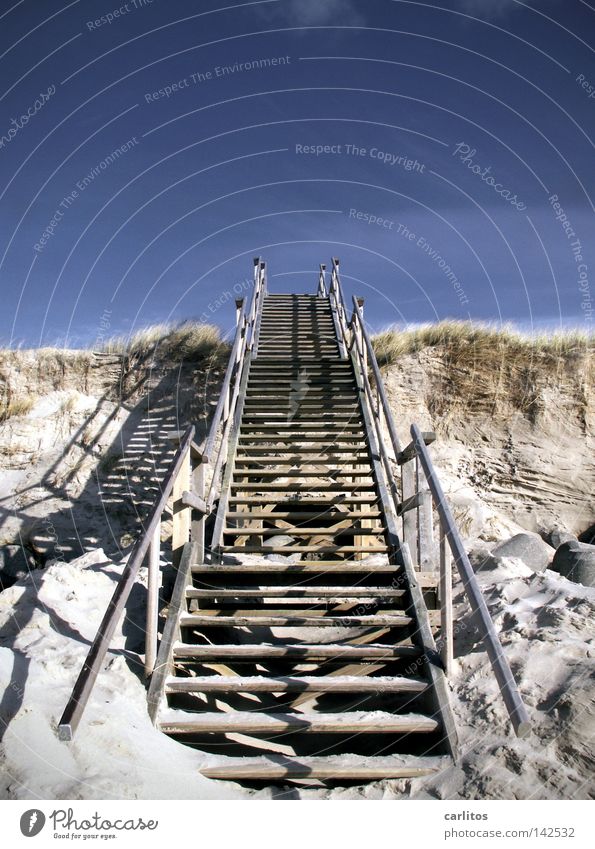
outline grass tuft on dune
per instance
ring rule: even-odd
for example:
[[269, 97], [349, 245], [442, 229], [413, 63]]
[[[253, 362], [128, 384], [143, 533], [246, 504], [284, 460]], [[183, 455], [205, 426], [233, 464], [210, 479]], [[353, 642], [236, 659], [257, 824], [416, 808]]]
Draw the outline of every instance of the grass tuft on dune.
[[150, 356], [166, 359], [178, 360], [187, 359], [201, 359], [205, 357], [222, 355], [227, 349], [227, 345], [222, 341], [219, 329], [212, 325], [188, 321], [178, 324], [160, 324], [141, 329], [128, 338], [120, 337], [109, 340], [102, 349], [103, 352], [144, 358]]
[[505, 413], [513, 408], [532, 418], [540, 411], [543, 389], [559, 387], [569, 389], [582, 409], [586, 403], [586, 395], [593, 390], [593, 368], [595, 349], [595, 336], [578, 331], [561, 332], [550, 334], [524, 335], [510, 328], [500, 328], [470, 322], [444, 321], [436, 324], [401, 330], [389, 329], [375, 336], [372, 341], [380, 366], [397, 366], [411, 355], [433, 358], [433, 395], [430, 405], [434, 414], [442, 415], [456, 408], [477, 412], [488, 411]]

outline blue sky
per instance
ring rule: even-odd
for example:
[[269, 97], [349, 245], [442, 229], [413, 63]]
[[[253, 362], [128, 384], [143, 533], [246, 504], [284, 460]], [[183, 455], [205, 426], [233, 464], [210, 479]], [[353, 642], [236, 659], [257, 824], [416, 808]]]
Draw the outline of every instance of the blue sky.
[[3, 300], [0, 334], [3, 344], [95, 344], [106, 334], [126, 333], [152, 322], [206, 317], [227, 332], [233, 323], [233, 297], [248, 290], [253, 255], [267, 259], [271, 291], [314, 291], [319, 263], [339, 255], [346, 294], [363, 294], [370, 328], [451, 318], [517, 323], [525, 327], [592, 326], [594, 299], [595, 4], [577, 0], [447, 0], [433, 3], [396, 0], [271, 0], [264, 2], [110, 0], [10, 0], [0, 3], [0, 282]]

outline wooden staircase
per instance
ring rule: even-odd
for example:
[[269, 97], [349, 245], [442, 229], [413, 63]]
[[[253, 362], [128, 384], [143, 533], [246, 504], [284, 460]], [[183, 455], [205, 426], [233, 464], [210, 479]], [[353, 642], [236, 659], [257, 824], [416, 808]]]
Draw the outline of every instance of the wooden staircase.
[[[256, 258], [251, 305], [238, 302], [236, 332], [217, 406], [205, 441], [196, 446], [193, 426], [173, 437], [180, 442], [114, 591], [57, 727], [62, 741], [72, 741], [143, 563], [147, 562], [145, 659], [150, 717], [163, 732], [206, 753], [205, 776], [249, 782], [298, 780], [353, 781], [424, 776], [441, 768], [456, 756], [457, 738], [445, 678], [453, 664], [452, 556], [516, 735], [529, 734], [530, 721], [426, 445], [436, 437], [411, 424], [411, 442], [402, 449], [358, 297], [348, 320], [335, 258], [329, 288], [322, 265], [316, 296], [266, 294], [266, 265]], [[170, 557], [177, 577], [164, 622], [160, 627], [161, 521], [166, 513], [173, 518]]]
[[369, 412], [351, 360], [341, 349], [337, 318], [329, 299], [313, 295], [265, 295], [255, 341], [242, 383], [211, 542], [211, 563], [198, 562], [195, 547], [182, 564], [162, 643], [171, 643], [171, 655], [158, 660], [150, 701], [157, 724], [166, 734], [218, 756], [218, 763], [203, 770], [206, 776], [247, 781], [292, 779], [349, 780], [414, 777], [436, 771], [453, 752], [456, 738], [440, 665], [436, 659], [423, 596], [424, 582], [416, 579], [413, 594], [378, 479], [379, 467], [369, 429]]

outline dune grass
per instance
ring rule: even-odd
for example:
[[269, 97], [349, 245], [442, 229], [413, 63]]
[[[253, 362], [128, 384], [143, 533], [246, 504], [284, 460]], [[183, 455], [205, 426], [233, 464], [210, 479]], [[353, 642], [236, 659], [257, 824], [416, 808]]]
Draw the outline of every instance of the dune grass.
[[543, 403], [542, 394], [545, 389], [559, 387], [576, 399], [578, 410], [586, 407], [588, 393], [593, 390], [593, 367], [595, 348], [595, 337], [578, 331], [551, 334], [523, 335], [510, 328], [500, 328], [468, 322], [447, 321], [402, 331], [389, 329], [373, 337], [373, 345], [380, 366], [396, 365], [410, 354], [431, 355], [432, 395], [427, 401], [432, 413], [440, 417], [451, 410], [464, 408], [472, 412], [505, 412], [511, 409], [518, 410], [532, 419], [538, 415]]
[[35, 403], [35, 399], [30, 396], [21, 396], [4, 402], [3, 406], [0, 409], [0, 423], [3, 423], [12, 418], [28, 415]]
[[178, 324], [160, 324], [141, 329], [130, 337], [117, 337], [106, 342], [101, 351], [107, 353], [125, 355], [138, 358], [156, 357], [160, 359], [185, 360], [198, 360], [207, 357], [220, 357], [228, 350], [228, 346], [222, 341], [219, 329], [212, 325], [189, 321]]
[[555, 358], [572, 356], [595, 350], [595, 336], [578, 331], [559, 332], [547, 334], [523, 335], [508, 327], [500, 328], [492, 326], [460, 321], [443, 321], [438, 323], [404, 330], [389, 329], [374, 336], [372, 341], [379, 365], [388, 365], [397, 362], [400, 357], [428, 348], [441, 347], [453, 352], [460, 351], [484, 356], [492, 360], [496, 357], [535, 356]]

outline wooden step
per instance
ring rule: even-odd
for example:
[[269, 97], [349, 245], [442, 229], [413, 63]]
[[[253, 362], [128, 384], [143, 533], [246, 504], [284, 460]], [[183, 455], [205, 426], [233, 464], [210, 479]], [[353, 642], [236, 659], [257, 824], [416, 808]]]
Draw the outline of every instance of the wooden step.
[[244, 479], [259, 478], [295, 478], [328, 479], [332, 480], [358, 478], [358, 483], [372, 483], [370, 468], [364, 469], [356, 469], [354, 465], [350, 471], [342, 471], [336, 467], [330, 467], [324, 470], [320, 469], [293, 469], [284, 470], [279, 468], [275, 469], [256, 468], [238, 469], [234, 475], [235, 479], [240, 478]]
[[[361, 465], [369, 463], [369, 455], [365, 453], [354, 453], [350, 451], [346, 451], [344, 456], [340, 457], [331, 454], [321, 455], [315, 453], [320, 449], [313, 449], [307, 453], [313, 455], [310, 459], [306, 456], [293, 455], [289, 457], [283, 457], [264, 454], [260, 455], [239, 453], [236, 456], [236, 467], [241, 466], [259, 464], [267, 465], [276, 463], [280, 467], [299, 464], [306, 465], [322, 465], [333, 466], [338, 463], [348, 462], [352, 464]], [[278, 449], [279, 454], [292, 454], [289, 450]]]
[[[242, 423], [254, 422], [260, 424], [268, 424], [272, 425], [281, 424], [288, 426], [296, 424], [310, 426], [313, 418], [313, 411], [304, 408], [297, 402], [294, 410], [272, 409], [265, 410], [261, 407], [256, 410], [244, 407], [242, 418]], [[320, 414], [316, 418], [315, 425], [328, 422], [335, 425], [352, 423], [360, 429], [363, 425], [359, 409], [344, 411], [333, 409], [321, 410], [320, 407], [315, 407], [316, 412]]]
[[264, 341], [259, 343], [258, 350], [258, 357], [260, 361], [268, 356], [279, 356], [292, 354], [298, 351], [303, 354], [309, 354], [313, 356], [320, 354], [330, 356], [337, 348], [337, 343], [332, 344], [328, 343], [306, 344], [302, 342], [290, 343], [283, 345], [276, 343], [268, 343]]
[[436, 774], [442, 767], [422, 758], [377, 758], [367, 756], [364, 763], [361, 757], [347, 754], [340, 757], [301, 757], [289, 758], [271, 755], [260, 759], [249, 758], [227, 759], [221, 763], [201, 768], [200, 773], [210, 779], [242, 781], [266, 781], [316, 779], [322, 781], [363, 781], [414, 778]]
[[363, 441], [363, 431], [354, 423], [323, 423], [316, 425], [288, 422], [269, 423], [243, 422], [240, 426], [240, 437], [250, 440], [256, 437], [266, 438], [270, 441], [283, 440], [292, 445], [299, 444], [303, 441], [308, 442], [316, 441], [316, 437], [324, 437], [325, 441], [334, 440], [339, 443], [350, 440]]
[[337, 457], [337, 459], [356, 459], [360, 457], [369, 458], [367, 446], [362, 442], [359, 447], [351, 444], [340, 448], [336, 443], [309, 445], [300, 444], [297, 446], [292, 445], [266, 446], [239, 446], [237, 456], [243, 459], [269, 459], [267, 452], [271, 455], [270, 460], [275, 461], [281, 458], [272, 456], [273, 453], [290, 456], [282, 459], [286, 461], [291, 459], [301, 460], [306, 455], [314, 455], [314, 458], [320, 457], [327, 461]]
[[244, 475], [282, 477], [289, 476], [324, 477], [372, 477], [371, 467], [368, 459], [346, 461], [342, 463], [325, 461], [314, 459], [309, 461], [305, 459], [288, 462], [280, 462], [275, 457], [268, 463], [258, 459], [243, 460], [236, 457], [235, 469], [238, 476], [246, 476]]
[[296, 492], [308, 493], [313, 491], [318, 492], [327, 492], [331, 493], [342, 492], [375, 491], [375, 484], [371, 483], [350, 483], [346, 482], [334, 484], [323, 482], [309, 485], [294, 483], [279, 483], [273, 482], [251, 483], [241, 483], [236, 481], [232, 481], [231, 488], [236, 491], [255, 492], [266, 492], [266, 497], [259, 500], [264, 501], [268, 499], [268, 493], [279, 492], [295, 493]]
[[376, 519], [382, 516], [381, 510], [358, 511], [340, 512], [328, 510], [309, 511], [266, 511], [262, 510], [227, 512], [226, 519], [240, 519], [247, 520], [264, 519], [272, 521], [278, 520], [289, 521], [319, 519], [323, 518], [329, 521], [353, 520], [362, 519]]
[[190, 585], [186, 591], [186, 599], [232, 599], [247, 598], [251, 599], [262, 598], [294, 598], [299, 600], [308, 598], [345, 599], [379, 598], [386, 599], [400, 599], [406, 595], [407, 589], [395, 589], [388, 587], [353, 586], [347, 587], [336, 586], [330, 587], [304, 586], [290, 587], [285, 586], [277, 587], [251, 587], [231, 588], [227, 586], [225, 589], [198, 589]]
[[308, 434], [297, 433], [292, 435], [291, 441], [286, 440], [287, 435], [266, 434], [240, 435], [240, 443], [245, 449], [251, 447], [250, 442], [272, 442], [281, 443], [288, 448], [279, 447], [277, 450], [285, 450], [290, 451], [304, 450], [304, 443], [323, 443], [323, 445], [315, 446], [315, 450], [336, 448], [345, 444], [345, 448], [367, 448], [366, 444], [362, 436], [347, 434], [334, 435], [334, 441], [329, 441], [330, 437], [327, 435], [318, 433]]
[[333, 410], [345, 410], [360, 411], [358, 399], [352, 395], [341, 395], [331, 392], [321, 395], [309, 388], [302, 398], [297, 396], [293, 389], [285, 393], [280, 393], [275, 390], [271, 390], [270, 394], [262, 394], [262, 392], [247, 393], [245, 401], [245, 409], [259, 408], [265, 411], [270, 409], [293, 410], [297, 404], [300, 409], [317, 408], [329, 408]]
[[210, 675], [190, 677], [170, 676], [166, 679], [165, 690], [167, 694], [182, 693], [271, 693], [298, 692], [333, 693], [390, 693], [394, 694], [411, 693], [420, 694], [428, 689], [427, 683], [420, 679], [395, 676], [291, 676], [283, 677]]
[[310, 553], [323, 554], [386, 554], [390, 549], [385, 545], [372, 545], [362, 544], [355, 546], [351, 546], [339, 544], [326, 543], [321, 545], [303, 546], [293, 544], [285, 546], [263, 545], [259, 546], [251, 545], [240, 546], [228, 545], [221, 546], [221, 551], [225, 554], [258, 554], [263, 556], [273, 554], [280, 554], [286, 556], [299, 553], [304, 554]]
[[[257, 375], [250, 375], [248, 386], [249, 390], [258, 387], [267, 388], [278, 390], [281, 388], [288, 391], [296, 389], [296, 384], [299, 384], [300, 378], [288, 376], [277, 370], [275, 373], [268, 374], [260, 373]], [[356, 383], [354, 378], [348, 375], [343, 376], [325, 375], [308, 377], [307, 388], [329, 388], [329, 391], [349, 391], [351, 388], [355, 394], [356, 388]]]
[[305, 573], [317, 573], [324, 574], [328, 573], [355, 574], [388, 574], [395, 575], [400, 574], [401, 570], [393, 564], [371, 564], [364, 561], [302, 561], [298, 563], [278, 563], [274, 562], [235, 564], [192, 564], [191, 569], [192, 574], [204, 574], [208, 575], [227, 574], [274, 573], [290, 573], [298, 575]]
[[335, 422], [329, 416], [328, 420], [320, 419], [314, 419], [310, 420], [301, 418], [289, 421], [283, 418], [278, 421], [259, 421], [249, 422], [243, 419], [240, 427], [242, 431], [254, 429], [265, 429], [290, 433], [294, 431], [303, 437], [302, 431], [315, 433], [321, 431], [334, 434], [339, 433], [360, 434], [363, 438], [363, 424], [361, 420], [357, 421]]
[[259, 360], [265, 352], [267, 352], [278, 355], [308, 354], [313, 355], [320, 353], [326, 354], [327, 356], [332, 355], [337, 351], [337, 341], [330, 338], [322, 334], [306, 339], [299, 338], [297, 334], [288, 338], [278, 330], [276, 337], [264, 338], [259, 336], [258, 355]]
[[268, 491], [266, 497], [258, 496], [233, 496], [228, 499], [229, 503], [234, 504], [258, 504], [293, 503], [311, 506], [312, 504], [319, 503], [328, 507], [334, 505], [346, 506], [350, 504], [377, 504], [378, 498], [375, 494], [371, 494], [363, 496], [355, 496], [348, 494], [326, 498], [302, 498], [298, 500], [294, 499], [293, 495], [285, 496], [287, 495], [269, 494]]
[[260, 734], [275, 734], [289, 732], [311, 733], [364, 734], [378, 733], [389, 734], [434, 733], [440, 726], [436, 719], [420, 714], [396, 714], [378, 711], [371, 713], [360, 711], [349, 711], [334, 714], [278, 713], [241, 712], [221, 713], [193, 713], [170, 709], [163, 711], [159, 718], [159, 727], [167, 734], [233, 733]]
[[[354, 378], [353, 368], [342, 368], [341, 364], [349, 362], [340, 359], [336, 354], [331, 355], [311, 352], [306, 356], [297, 357], [287, 351], [275, 356], [271, 354], [261, 360], [260, 355], [254, 362], [258, 364], [258, 368], [254, 367], [250, 370], [250, 375], [260, 376], [273, 376], [275, 373], [284, 377], [289, 376], [297, 377], [304, 376], [321, 377]], [[312, 366], [315, 361], [320, 366], [316, 369]]]
[[311, 616], [293, 616], [289, 614], [276, 616], [221, 615], [211, 616], [200, 613], [183, 613], [180, 617], [180, 626], [189, 628], [214, 627], [291, 627], [295, 628], [308, 627], [362, 628], [377, 627], [399, 628], [409, 626], [413, 621], [410, 616], [395, 614], [385, 614], [362, 616], [354, 616], [346, 615], [321, 617]]
[[291, 394], [273, 399], [252, 398], [247, 397], [244, 406], [244, 414], [264, 416], [294, 416], [298, 411], [302, 414], [307, 411], [310, 418], [313, 411], [324, 411], [324, 415], [333, 414], [339, 414], [343, 416], [360, 414], [360, 407], [353, 399], [346, 401], [337, 400], [333, 395], [329, 395], [327, 399], [315, 399], [307, 400], [306, 397], [293, 399]]
[[[306, 386], [303, 393], [290, 389], [287, 394], [278, 392], [274, 395], [258, 395], [250, 392], [246, 394], [245, 405], [252, 407], [257, 406], [266, 409], [276, 410], [279, 405], [290, 408], [297, 403], [300, 407], [307, 406], [318, 407], [331, 401], [333, 409], [360, 409], [356, 395], [352, 394], [339, 395], [333, 391], [323, 392]], [[272, 406], [273, 402], [277, 402]]]
[[[248, 385], [248, 389], [256, 381], [263, 383], [274, 379], [281, 380], [288, 384], [296, 384], [305, 385], [310, 390], [316, 390], [322, 393], [326, 391], [325, 383], [329, 381], [347, 383], [355, 387], [355, 379], [351, 370], [313, 370], [309, 368], [302, 368], [294, 370], [289, 368], [282, 362], [267, 365], [266, 370], [264, 366], [258, 370], [251, 370]], [[351, 391], [350, 386], [342, 390], [345, 394]]]
[[[349, 615], [355, 615], [352, 609], [360, 604], [359, 597], [336, 602], [332, 602], [327, 599], [320, 601], [303, 597], [272, 599], [267, 600], [257, 598], [255, 602], [244, 599], [231, 600], [227, 599], [219, 599], [215, 605], [207, 607], [201, 606], [194, 606], [189, 612], [193, 615], [198, 615], [208, 617], [233, 616], [265, 618], [276, 617], [316, 618]], [[403, 606], [396, 606], [394, 599], [379, 599], [374, 602], [374, 613], [366, 607], [365, 615], [399, 615], [404, 614]], [[331, 609], [337, 607], [341, 608], [339, 610]]]
[[371, 661], [397, 660], [405, 658], [420, 658], [424, 651], [419, 647], [410, 643], [401, 643], [396, 646], [370, 643], [362, 645], [336, 644], [244, 644], [200, 645], [178, 642], [173, 645], [174, 658], [202, 660], [259, 660], [280, 659], [305, 661], [330, 660], [344, 661], [348, 660]]
[[316, 456], [309, 459], [305, 456], [303, 458], [295, 459], [272, 458], [268, 463], [260, 458], [253, 458], [245, 459], [236, 457], [234, 467], [240, 475], [280, 476], [297, 477], [310, 476], [314, 477], [337, 476], [341, 478], [372, 477], [372, 468], [369, 458], [355, 459], [352, 454], [350, 457], [340, 460], [321, 459]]
[[294, 321], [272, 321], [266, 325], [261, 324], [258, 352], [260, 356], [261, 344], [279, 345], [280, 350], [290, 348], [298, 352], [306, 351], [318, 345], [324, 344], [329, 347], [337, 345], [336, 331], [332, 323], [312, 322], [306, 322], [298, 323]]
[[381, 536], [385, 534], [386, 529], [382, 527], [370, 528], [364, 528], [348, 527], [336, 529], [325, 527], [303, 527], [296, 526], [279, 528], [263, 527], [245, 525], [242, 527], [226, 527], [222, 530], [224, 535], [232, 535], [237, 536], [254, 535], [266, 537], [273, 536], [278, 536], [280, 533], [292, 536], [358, 536], [370, 535], [375, 536]]
[[318, 327], [314, 324], [309, 322], [297, 327], [294, 322], [286, 322], [291, 326], [287, 329], [280, 322], [276, 322], [273, 329], [262, 329], [259, 338], [258, 354], [260, 358], [263, 344], [278, 349], [279, 352], [306, 353], [322, 348], [330, 354], [337, 352], [337, 338], [333, 327]]

